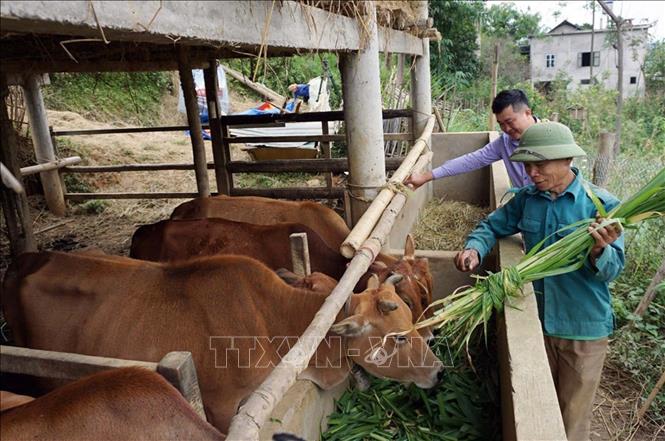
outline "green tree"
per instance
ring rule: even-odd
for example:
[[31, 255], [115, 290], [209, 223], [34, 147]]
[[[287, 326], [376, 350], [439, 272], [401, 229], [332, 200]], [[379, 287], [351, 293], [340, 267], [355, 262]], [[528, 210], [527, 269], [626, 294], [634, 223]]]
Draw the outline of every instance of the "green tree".
[[660, 40], [651, 44], [645, 57], [643, 69], [646, 83], [647, 92], [651, 95], [665, 95], [665, 40]]
[[513, 3], [502, 3], [487, 8], [483, 15], [481, 58], [481, 71], [483, 76], [491, 76], [494, 46], [499, 44], [499, 83], [513, 84], [527, 80], [530, 76], [529, 59], [521, 53], [520, 46], [530, 36], [541, 35], [541, 17], [539, 13], [523, 12], [517, 9]]
[[483, 34], [494, 37], [511, 37], [516, 41], [541, 33], [541, 17], [539, 13], [523, 12], [519, 11], [512, 2], [493, 5], [487, 9], [483, 15]]
[[430, 57], [432, 74], [436, 83], [445, 87], [469, 85], [479, 72], [478, 47], [477, 38], [479, 25], [484, 7], [480, 0], [466, 1], [434, 0], [429, 2], [430, 14], [434, 21], [434, 26], [441, 31], [443, 38], [439, 43], [431, 43]]

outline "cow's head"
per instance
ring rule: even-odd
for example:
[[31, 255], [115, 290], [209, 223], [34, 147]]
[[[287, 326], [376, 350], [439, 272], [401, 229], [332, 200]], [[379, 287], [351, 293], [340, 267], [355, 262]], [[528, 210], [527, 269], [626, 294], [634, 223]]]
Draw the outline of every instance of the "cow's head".
[[[376, 261], [369, 270], [378, 275], [380, 281], [385, 281], [396, 278], [400, 280], [395, 285], [396, 294], [407, 304], [412, 313], [412, 319], [414, 323], [419, 319], [431, 317], [432, 311], [426, 309], [432, 301], [432, 292], [433, 288], [432, 277], [427, 258], [415, 258], [415, 245], [411, 235], [407, 235], [404, 254], [402, 258], [391, 264], [387, 265]], [[422, 328], [420, 332], [422, 336], [429, 339], [433, 336], [430, 328]]]
[[375, 376], [392, 379], [407, 383], [413, 383], [423, 388], [433, 387], [437, 381], [437, 375], [443, 365], [429, 348], [425, 339], [416, 331], [411, 331], [404, 335], [390, 335], [412, 329], [412, 314], [405, 302], [395, 293], [394, 278], [381, 285], [377, 276], [372, 276], [365, 291], [351, 296], [345, 308], [347, 317], [331, 327], [331, 332], [346, 337], [347, 354], [356, 363]]

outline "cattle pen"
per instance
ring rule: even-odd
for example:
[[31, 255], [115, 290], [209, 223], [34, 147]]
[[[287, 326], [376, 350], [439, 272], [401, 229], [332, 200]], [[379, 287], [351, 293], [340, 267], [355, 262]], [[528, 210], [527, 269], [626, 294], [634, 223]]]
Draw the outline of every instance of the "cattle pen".
[[[10, 85], [20, 85], [24, 90], [38, 165], [32, 170], [20, 170], [16, 144], [4, 104], [1, 110], [0, 160], [15, 177], [39, 171], [47, 205], [56, 216], [66, 213], [66, 200], [135, 198], [174, 198], [207, 197], [217, 193], [234, 196], [251, 195], [293, 199], [345, 198], [348, 224], [356, 226], [345, 250], [353, 262], [323, 307], [319, 323], [311, 327], [318, 340], [303, 340], [303, 346], [296, 346], [258, 390], [247, 399], [232, 422], [227, 439], [270, 439], [275, 432], [290, 432], [309, 440], [318, 438], [346, 384], [325, 392], [308, 381], [295, 379], [351, 294], [352, 287], [381, 251], [398, 255], [424, 204], [435, 197], [469, 202], [495, 209], [510, 185], [502, 163], [447, 181], [445, 187], [430, 184], [410, 194], [400, 184], [411, 171], [480, 148], [497, 134], [493, 132], [471, 133], [433, 133], [429, 62], [429, 37], [436, 37], [427, 14], [427, 2], [414, 2], [415, 19], [408, 26], [397, 22], [377, 23], [377, 2], [363, 2], [359, 20], [340, 11], [323, 9], [308, 1], [224, 2], [110, 2], [106, 1], [38, 2], [8, 0], [0, 5], [1, 42], [0, 65], [0, 92], [5, 99]], [[110, 166], [81, 166], [75, 157], [64, 162], [55, 156], [54, 137], [86, 134], [50, 130], [39, 86], [47, 73], [178, 70], [185, 96], [193, 159], [191, 164], [130, 164]], [[289, 56], [304, 51], [335, 52], [340, 56], [345, 111], [256, 117], [221, 116], [214, 77], [217, 59], [253, 56]], [[506, 308], [497, 319], [497, 353], [500, 361], [502, 434], [504, 439], [566, 439], [547, 360], [533, 294], [526, 296], [513, 308]], [[328, 145], [327, 157], [321, 159], [250, 162], [231, 161], [228, 144], [241, 141], [230, 136], [227, 130], [234, 125], [261, 125], [305, 120], [320, 121], [325, 132], [329, 121], [344, 120], [345, 133], [306, 138]], [[163, 193], [75, 194], [62, 186], [62, 173], [157, 171], [167, 169], [195, 170], [196, 193]], [[350, 172], [348, 187], [275, 189], [239, 189], [234, 186], [233, 173], [285, 171]], [[378, 58], [379, 51], [411, 57], [411, 109], [382, 110]], [[12, 254], [37, 250], [26, 198], [3, 186], [0, 193]], [[435, 286], [434, 299], [441, 298], [470, 281], [469, 276], [452, 270], [453, 251], [418, 250], [417, 255], [429, 259]], [[197, 67], [205, 70], [213, 161], [206, 160], [191, 71]], [[502, 239], [479, 272], [514, 264], [522, 255], [519, 237]], [[26, 353], [21, 357], [2, 347], [2, 364], [36, 375], [35, 361], [50, 354]], [[171, 373], [169, 379], [199, 412], [191, 367], [185, 368], [190, 374]], [[389, 140], [406, 141], [413, 145], [405, 157], [385, 158], [384, 143]], [[382, 133], [383, 118], [408, 118], [411, 133]], [[348, 160], [329, 157], [329, 143], [342, 140], [347, 144]], [[208, 180], [208, 169], [214, 170], [216, 193]], [[150, 363], [149, 369], [160, 372], [160, 363]], [[251, 138], [244, 143], [276, 140]], [[388, 180], [386, 171], [396, 171]], [[183, 130], [181, 126], [161, 129]]]

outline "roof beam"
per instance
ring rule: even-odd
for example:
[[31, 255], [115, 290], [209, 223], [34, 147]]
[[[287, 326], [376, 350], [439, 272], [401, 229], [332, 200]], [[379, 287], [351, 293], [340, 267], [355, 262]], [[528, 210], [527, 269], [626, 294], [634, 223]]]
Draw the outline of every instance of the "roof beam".
[[[172, 46], [176, 42], [195, 46], [220, 47], [232, 47], [241, 52], [254, 52], [265, 43], [269, 49], [274, 48], [281, 53], [295, 53], [312, 50], [331, 52], [356, 51], [362, 47], [361, 27], [355, 19], [292, 1], [276, 2], [225, 1], [220, 2], [170, 1], [94, 1], [77, 0], [64, 2], [7, 0], [0, 3], [0, 26], [5, 34], [15, 32], [22, 33], [55, 34], [111, 41], [133, 41]], [[381, 27], [379, 31], [380, 51], [422, 55], [422, 40], [408, 33]], [[266, 22], [267, 30], [264, 36]]]

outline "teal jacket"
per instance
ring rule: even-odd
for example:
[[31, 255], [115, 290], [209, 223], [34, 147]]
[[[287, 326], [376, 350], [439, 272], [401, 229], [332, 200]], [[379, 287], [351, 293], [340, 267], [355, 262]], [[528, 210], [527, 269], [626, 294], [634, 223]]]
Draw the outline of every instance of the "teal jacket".
[[[547, 278], [533, 282], [538, 305], [539, 315], [545, 335], [574, 339], [599, 339], [612, 334], [614, 322], [608, 283], [619, 275], [624, 267], [624, 242], [622, 234], [612, 245], [607, 246], [596, 260], [595, 269], [587, 259], [582, 268], [571, 273]], [[557, 230], [582, 219], [595, 217], [597, 209], [586, 193], [582, 184], [583, 178], [577, 169], [573, 168], [576, 178], [563, 193], [553, 200], [548, 192], [541, 192], [533, 184], [520, 189], [511, 200], [484, 219], [468, 237], [464, 248], [477, 249], [482, 259], [489, 253], [497, 239], [518, 233], [522, 233], [527, 252], [547, 236], [545, 247], [573, 231], [572, 229], [554, 234]], [[590, 187], [608, 211], [620, 203], [608, 192], [589, 183]]]

